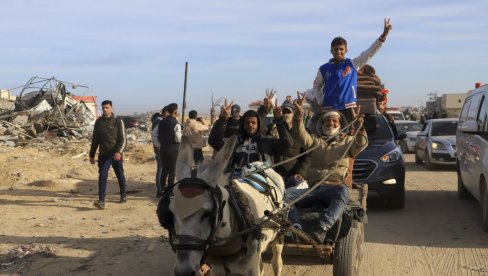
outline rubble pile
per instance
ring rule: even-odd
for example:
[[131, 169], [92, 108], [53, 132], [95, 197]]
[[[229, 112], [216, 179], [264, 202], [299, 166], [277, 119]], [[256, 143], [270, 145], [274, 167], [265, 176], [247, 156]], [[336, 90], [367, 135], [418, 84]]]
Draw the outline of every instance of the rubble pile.
[[[30, 140], [41, 138], [42, 139], [58, 137], [72, 137], [76, 139], [84, 138], [90, 135], [96, 116], [88, 107], [86, 103], [82, 100], [77, 100], [67, 89], [69, 86], [72, 90], [81, 88], [88, 89], [88, 87], [58, 80], [55, 78], [43, 78], [33, 77], [23, 86], [11, 90], [21, 89], [20, 93], [15, 102], [10, 108], [0, 108], [0, 145], [16, 146], [28, 144]], [[4, 103], [0, 106], [9, 106]]]
[[128, 143], [132, 143], [133, 142], [138, 143], [142, 143], [146, 144], [150, 142], [151, 142], [151, 132], [142, 130], [138, 128], [127, 128], [126, 130]]
[[43, 257], [47, 258], [52, 257], [56, 257], [55, 251], [52, 247], [39, 245], [40, 244], [28, 244], [26, 245], [21, 245], [16, 248], [11, 250], [5, 254], [0, 255], [0, 270], [1, 274], [6, 273], [9, 275], [13, 275], [18, 273], [22, 274], [25, 270], [29, 263], [34, 259], [39, 257]]

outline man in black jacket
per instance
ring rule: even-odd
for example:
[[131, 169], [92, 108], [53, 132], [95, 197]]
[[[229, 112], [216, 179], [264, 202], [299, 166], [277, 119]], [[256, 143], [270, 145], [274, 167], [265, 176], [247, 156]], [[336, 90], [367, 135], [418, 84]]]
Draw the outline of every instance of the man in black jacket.
[[[294, 186], [304, 181], [304, 177], [306, 174], [307, 169], [310, 165], [310, 155], [306, 154], [292, 161], [288, 162], [276, 167], [275, 171], [281, 175], [284, 179], [286, 188]], [[283, 121], [286, 129], [292, 137], [292, 125], [294, 113], [294, 106], [292, 102], [285, 101], [285, 103], [280, 107], [276, 105], [274, 111], [274, 123], [281, 121]], [[281, 154], [274, 157], [274, 161], [277, 163], [294, 157], [306, 151], [302, 144], [297, 140], [292, 138], [292, 146], [288, 148]]]
[[[287, 149], [292, 146], [292, 140], [291, 135], [286, 129], [283, 121], [277, 117], [277, 124], [278, 138], [263, 135], [262, 117], [258, 112], [251, 110], [244, 113], [240, 121], [239, 133], [237, 135], [237, 143], [228, 168], [234, 168], [238, 170], [248, 164], [257, 161], [267, 162], [273, 164], [273, 156], [282, 154]], [[212, 147], [218, 152], [224, 144], [224, 140], [225, 124], [216, 124], [208, 139], [214, 141]], [[267, 114], [272, 106], [271, 99], [275, 96], [272, 91], [265, 96], [264, 104], [260, 109], [260, 113]], [[230, 117], [232, 103], [228, 105], [225, 103], [221, 110], [219, 121], [224, 122]]]
[[162, 167], [161, 182], [161, 189], [164, 190], [167, 185], [173, 185], [175, 181], [175, 171], [178, 152], [182, 134], [181, 125], [176, 118], [178, 114], [178, 107], [176, 103], [172, 103], [167, 106], [169, 115], [158, 124], [158, 139], [160, 143], [160, 152]]
[[120, 203], [126, 202], [126, 182], [124, 174], [122, 154], [126, 145], [126, 135], [124, 123], [122, 120], [116, 118], [112, 111], [112, 103], [109, 99], [102, 102], [103, 115], [95, 122], [89, 157], [92, 164], [95, 164], [95, 155], [98, 148], [99, 150], [98, 160], [99, 174], [99, 200], [94, 202], [94, 206], [100, 209], [105, 209], [105, 195], [108, 175], [108, 171], [111, 165], [112, 166], [117, 177], [120, 190]]

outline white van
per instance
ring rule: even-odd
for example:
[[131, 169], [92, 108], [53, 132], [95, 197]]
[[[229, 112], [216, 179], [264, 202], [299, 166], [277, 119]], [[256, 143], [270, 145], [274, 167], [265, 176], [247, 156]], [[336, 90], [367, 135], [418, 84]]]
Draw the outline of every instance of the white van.
[[466, 98], [460, 115], [456, 137], [457, 156], [456, 160], [458, 180], [458, 197], [466, 199], [472, 196], [480, 202], [481, 215], [481, 219], [483, 230], [488, 232], [488, 166], [488, 84], [477, 88], [468, 93]]

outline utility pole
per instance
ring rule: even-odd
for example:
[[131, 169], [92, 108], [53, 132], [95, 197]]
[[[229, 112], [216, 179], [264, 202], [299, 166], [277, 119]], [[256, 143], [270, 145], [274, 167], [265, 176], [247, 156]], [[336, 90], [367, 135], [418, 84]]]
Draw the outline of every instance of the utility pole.
[[183, 95], [182, 112], [182, 116], [181, 123], [184, 123], [185, 116], [186, 102], [186, 94], [187, 86], [188, 68], [188, 62], [186, 62], [185, 65], [185, 70], [184, 87]]

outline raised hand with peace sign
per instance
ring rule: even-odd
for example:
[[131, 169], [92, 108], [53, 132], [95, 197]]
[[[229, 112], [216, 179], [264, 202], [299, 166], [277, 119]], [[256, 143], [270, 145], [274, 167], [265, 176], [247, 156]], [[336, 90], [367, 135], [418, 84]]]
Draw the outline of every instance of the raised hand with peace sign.
[[306, 92], [305, 91], [302, 95], [298, 90], [297, 93], [297, 98], [294, 103], [295, 109], [295, 113], [296, 117], [301, 118], [303, 118], [304, 111], [303, 110], [303, 105], [305, 100], [306, 94]]
[[226, 120], [230, 117], [231, 113], [231, 109], [233, 104], [233, 101], [228, 104], [227, 103], [227, 99], [224, 99], [224, 104], [221, 108], [220, 118], [221, 116], [221, 118]]
[[392, 26], [390, 22], [390, 18], [385, 18], [384, 21], [384, 28], [383, 32], [380, 37], [380, 41], [384, 42], [386, 39], [389, 33], [392, 28]]
[[272, 100], [276, 93], [276, 92], [273, 88], [271, 89], [267, 89], [266, 91], [266, 95], [264, 99], [263, 100], [263, 106], [269, 113], [269, 111], [273, 106]]
[[282, 116], [282, 110], [280, 106], [278, 105], [278, 101], [279, 100], [275, 99], [275, 102], [273, 110], [273, 114], [276, 119], [280, 119]]

